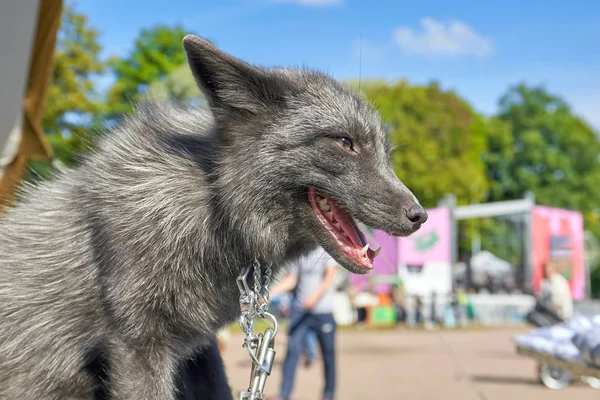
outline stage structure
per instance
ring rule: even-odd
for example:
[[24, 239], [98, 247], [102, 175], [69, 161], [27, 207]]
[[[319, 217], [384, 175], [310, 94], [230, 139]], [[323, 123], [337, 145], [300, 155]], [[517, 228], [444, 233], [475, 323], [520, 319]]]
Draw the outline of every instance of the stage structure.
[[452, 291], [452, 270], [458, 260], [458, 222], [472, 219], [494, 217], [510, 217], [521, 222], [523, 247], [521, 290], [537, 293], [542, 277], [544, 264], [551, 260], [557, 264], [560, 271], [569, 281], [574, 301], [585, 299], [589, 286], [589, 270], [584, 259], [584, 235], [583, 218], [580, 212], [536, 205], [534, 195], [528, 192], [523, 199], [462, 206], [457, 206], [455, 197], [449, 194], [439, 204], [438, 208], [428, 210], [430, 217], [419, 231], [407, 238], [393, 238], [382, 232], [365, 228], [369, 242], [373, 248], [382, 247], [382, 251], [374, 264], [374, 272], [370, 275], [354, 275], [350, 277], [350, 283], [362, 291], [369, 288], [375, 293], [389, 292], [396, 279], [402, 282], [408, 295], [429, 296], [434, 292], [443, 297]]

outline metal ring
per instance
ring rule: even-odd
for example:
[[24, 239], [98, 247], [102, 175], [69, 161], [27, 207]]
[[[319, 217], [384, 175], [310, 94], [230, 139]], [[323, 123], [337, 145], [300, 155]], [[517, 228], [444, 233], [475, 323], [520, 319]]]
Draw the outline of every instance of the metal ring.
[[262, 315], [261, 318], [261, 319], [265, 320], [270, 319], [272, 323], [274, 332], [272, 337], [274, 338], [278, 332], [278, 325], [276, 317], [272, 314], [268, 312], [265, 312], [263, 317]]

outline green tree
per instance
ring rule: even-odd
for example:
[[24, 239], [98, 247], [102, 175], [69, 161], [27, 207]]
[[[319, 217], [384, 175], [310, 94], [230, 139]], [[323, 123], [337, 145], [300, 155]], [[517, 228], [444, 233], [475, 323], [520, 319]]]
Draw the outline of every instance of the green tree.
[[[510, 124], [510, 136], [503, 139], [512, 144], [503, 148], [490, 146], [490, 151], [486, 159], [488, 163], [488, 174], [492, 187], [498, 189], [490, 191], [490, 200], [500, 200], [520, 198], [527, 189], [535, 194], [537, 203], [550, 206], [577, 210], [583, 213], [586, 227], [600, 238], [600, 224], [598, 224], [597, 211], [600, 204], [600, 143], [597, 133], [584, 121], [573, 113], [567, 103], [559, 97], [548, 92], [542, 87], [534, 87], [520, 84], [512, 87], [500, 99], [500, 111], [497, 118]], [[595, 268], [592, 278], [592, 287], [594, 294], [598, 296], [600, 285], [600, 270]]]
[[108, 113], [106, 118], [114, 119], [132, 111], [134, 103], [141, 99], [150, 84], [165, 78], [170, 73], [187, 62], [182, 44], [182, 40], [187, 32], [179, 25], [172, 27], [158, 25], [151, 28], [142, 30], [135, 42], [135, 46], [127, 57], [120, 59], [113, 56], [110, 61], [110, 67], [116, 78], [114, 85], [110, 88], [107, 98]]
[[473, 203], [483, 201], [488, 191], [485, 165], [480, 156], [485, 151], [487, 133], [491, 125], [481, 116], [475, 113], [467, 103], [454, 93], [441, 90], [436, 82], [426, 86], [411, 86], [406, 82], [401, 82], [391, 85], [378, 81], [362, 81], [360, 90], [379, 110], [385, 123], [389, 125], [391, 142], [395, 147], [392, 153], [392, 164], [396, 173], [422, 202], [424, 206], [433, 207], [447, 193], [454, 193], [459, 203]]
[[[75, 164], [78, 155], [86, 148], [90, 140], [90, 133], [97, 122], [97, 118], [101, 113], [102, 107], [95, 90], [93, 77], [103, 72], [105, 66], [99, 58], [101, 47], [98, 42], [98, 31], [88, 25], [87, 17], [76, 12], [70, 4], [63, 11], [61, 23], [57, 38], [57, 46], [53, 61], [53, 72], [47, 95], [42, 123], [43, 128], [55, 153], [55, 159], [66, 165]], [[30, 179], [38, 177], [48, 178], [51, 174], [52, 163], [36, 161], [31, 163]]]
[[[517, 184], [510, 176], [510, 170], [515, 158], [515, 142], [511, 132], [510, 124], [503, 120], [497, 117], [493, 117], [486, 120], [489, 127], [487, 138], [487, 143], [486, 150], [482, 154], [482, 158], [486, 164], [487, 178], [489, 187], [488, 196], [488, 200], [499, 200], [505, 198], [505, 193], [509, 190], [514, 189]], [[515, 197], [522, 198], [524, 193]]]
[[146, 95], [157, 101], [172, 101], [181, 104], [189, 104], [197, 106], [202, 106], [206, 105], [205, 98], [198, 87], [189, 67], [187, 62], [175, 69], [167, 76], [151, 84], [148, 89]]
[[[150, 99], [158, 101], [172, 101], [181, 104], [199, 106], [207, 106], [206, 100], [203, 94], [200, 90], [186, 61], [181, 65], [172, 70], [169, 74], [150, 84], [144, 96], [145, 99]], [[209, 40], [213, 45], [215, 41]]]
[[495, 190], [490, 191], [490, 200], [503, 200], [521, 198], [526, 191], [533, 191], [539, 204], [577, 210], [583, 213], [590, 228], [598, 235], [600, 231], [597, 225], [592, 223], [593, 212], [600, 203], [600, 142], [596, 133], [587, 123], [573, 113], [564, 100], [548, 92], [542, 87], [532, 87], [520, 84], [510, 88], [500, 99], [500, 111], [497, 119], [509, 124], [509, 135], [504, 134], [493, 143], [488, 146], [489, 150], [485, 157], [488, 165], [488, 176]]

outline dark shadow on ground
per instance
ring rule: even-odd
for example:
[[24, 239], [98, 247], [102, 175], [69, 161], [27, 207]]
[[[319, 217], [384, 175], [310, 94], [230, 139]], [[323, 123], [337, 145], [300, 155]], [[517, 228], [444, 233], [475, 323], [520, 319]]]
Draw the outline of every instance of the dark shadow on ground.
[[536, 380], [531, 378], [523, 377], [510, 376], [478, 375], [471, 375], [470, 380], [475, 383], [486, 384], [513, 385], [539, 386], [541, 384]]

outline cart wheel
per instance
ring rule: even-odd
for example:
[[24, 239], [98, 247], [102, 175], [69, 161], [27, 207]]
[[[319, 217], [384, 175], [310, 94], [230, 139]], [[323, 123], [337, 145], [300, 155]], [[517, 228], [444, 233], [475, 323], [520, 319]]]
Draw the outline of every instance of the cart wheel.
[[582, 376], [581, 378], [583, 382], [584, 382], [594, 389], [600, 389], [600, 379], [593, 377], [586, 376]]
[[539, 370], [540, 378], [542, 382], [547, 388], [557, 390], [562, 389], [566, 387], [571, 383], [572, 377], [570, 373], [560, 368], [554, 367], [549, 365], [545, 363], [542, 363]]

